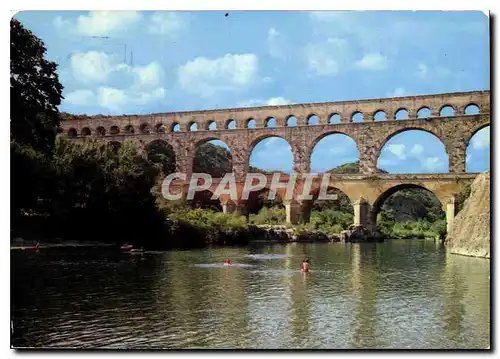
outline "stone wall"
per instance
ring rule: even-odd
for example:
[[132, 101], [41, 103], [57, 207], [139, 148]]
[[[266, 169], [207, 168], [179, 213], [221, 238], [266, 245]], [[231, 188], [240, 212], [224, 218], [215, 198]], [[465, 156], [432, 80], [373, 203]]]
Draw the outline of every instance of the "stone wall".
[[470, 197], [465, 202], [463, 208], [454, 219], [445, 241], [446, 246], [450, 253], [472, 256], [490, 258], [490, 209], [491, 205], [490, 190], [490, 172], [478, 175], [472, 184]]

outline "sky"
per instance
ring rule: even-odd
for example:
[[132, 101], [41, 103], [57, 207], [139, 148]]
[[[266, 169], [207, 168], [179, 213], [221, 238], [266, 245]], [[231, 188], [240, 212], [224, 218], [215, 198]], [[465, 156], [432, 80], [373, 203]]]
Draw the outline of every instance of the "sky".
[[[464, 91], [489, 90], [489, 20], [482, 12], [338, 11], [243, 11], [226, 13], [217, 11], [188, 12], [74, 11], [25, 11], [14, 15], [27, 28], [44, 41], [47, 48], [47, 58], [57, 62], [64, 99], [59, 110], [79, 114], [132, 114], [315, 102], [323, 102]], [[378, 167], [393, 173], [448, 173], [448, 157], [440, 140], [423, 131], [406, 131], [392, 138], [384, 147], [378, 161]], [[319, 142], [312, 155], [311, 171], [321, 172], [358, 159], [356, 144], [348, 136], [330, 135]], [[281, 138], [269, 138], [259, 143], [252, 152], [250, 164], [267, 170], [292, 171], [292, 155], [288, 144]], [[490, 136], [488, 127], [474, 135], [467, 149], [466, 171], [471, 172], [489, 171]]]

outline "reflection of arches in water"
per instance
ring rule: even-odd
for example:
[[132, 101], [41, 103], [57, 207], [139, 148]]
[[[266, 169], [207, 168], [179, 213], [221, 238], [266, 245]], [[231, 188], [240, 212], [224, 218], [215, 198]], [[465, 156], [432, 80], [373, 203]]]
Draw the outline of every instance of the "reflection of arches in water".
[[352, 344], [353, 348], [370, 348], [383, 347], [385, 344], [380, 342], [381, 338], [377, 335], [376, 331], [378, 322], [377, 309], [377, 284], [378, 280], [377, 255], [377, 247], [375, 243], [364, 246], [357, 244], [353, 245], [351, 258], [353, 271], [352, 270], [353, 279], [352, 283], [353, 297], [358, 299], [355, 311], [355, 329], [352, 338]]
[[446, 299], [443, 302], [443, 306], [442, 319], [445, 323], [444, 327], [446, 334], [451, 340], [454, 340], [461, 335], [464, 317], [466, 313], [465, 306], [463, 302], [464, 294], [468, 289], [464, 283], [456, 264], [453, 259], [445, 261], [444, 279], [440, 282], [443, 287], [443, 293]]

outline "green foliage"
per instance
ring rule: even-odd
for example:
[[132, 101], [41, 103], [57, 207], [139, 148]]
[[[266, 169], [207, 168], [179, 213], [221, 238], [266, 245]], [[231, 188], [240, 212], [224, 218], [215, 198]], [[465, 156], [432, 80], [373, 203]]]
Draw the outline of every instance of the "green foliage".
[[311, 214], [310, 223], [311, 228], [322, 232], [328, 234], [332, 234], [339, 233], [353, 223], [353, 214], [337, 211], [331, 209], [327, 209], [322, 211], [313, 210]]
[[28, 145], [47, 154], [50, 152], [56, 135], [59, 122], [57, 106], [61, 103], [63, 86], [59, 82], [58, 75], [56, 70], [57, 66], [54, 62], [48, 61], [44, 58], [46, 51], [45, 44], [30, 31], [24, 28], [20, 22], [15, 19], [10, 20], [10, 101], [11, 139], [19, 143]]
[[206, 142], [198, 147], [193, 163], [193, 173], [207, 173], [216, 178], [222, 177], [227, 173], [232, 173], [231, 153], [226, 148]]
[[160, 172], [165, 176], [171, 173], [175, 172], [176, 166], [176, 161], [175, 154], [172, 147], [164, 141], [152, 141], [147, 148], [147, 156], [149, 161], [153, 163], [158, 172]]
[[[359, 161], [348, 163], [339, 166], [328, 171], [327, 172], [327, 173], [338, 174], [354, 174], [359, 173]], [[376, 170], [380, 173], [388, 173], [387, 171], [380, 169]]]
[[[171, 213], [169, 219], [173, 222], [172, 231], [183, 235], [183, 239], [193, 241], [188, 245], [205, 244], [235, 244], [247, 242], [246, 230], [247, 232], [247, 223], [245, 217], [217, 212], [207, 209], [190, 209], [185, 207], [183, 208], [178, 208], [177, 211]], [[186, 237], [186, 232], [190, 234]]]
[[286, 215], [285, 208], [281, 207], [264, 207], [256, 214], [251, 214], [249, 217], [249, 222], [253, 224], [270, 224], [275, 225], [284, 224], [286, 221]]

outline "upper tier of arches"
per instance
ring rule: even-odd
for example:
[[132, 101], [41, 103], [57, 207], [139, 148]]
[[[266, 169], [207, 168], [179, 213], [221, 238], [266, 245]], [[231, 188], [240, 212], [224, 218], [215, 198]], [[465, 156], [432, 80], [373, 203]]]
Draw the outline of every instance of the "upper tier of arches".
[[97, 117], [81, 120], [73, 125], [71, 120], [62, 121], [63, 131], [71, 137], [82, 137], [93, 136], [98, 137], [120, 135], [135, 135], [174, 132], [184, 132], [245, 129], [252, 130], [258, 128], [274, 128], [300, 126], [313, 126], [343, 123], [364, 123], [371, 122], [411, 120], [419, 119], [424, 121], [430, 118], [460, 116], [470, 116], [489, 112], [489, 93], [453, 94], [446, 94], [441, 97], [435, 96], [421, 96], [388, 100], [378, 100], [338, 103], [293, 105], [282, 108], [275, 107], [252, 109], [242, 109], [185, 113], [177, 115], [119, 116], [103, 119]]

